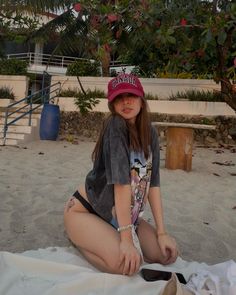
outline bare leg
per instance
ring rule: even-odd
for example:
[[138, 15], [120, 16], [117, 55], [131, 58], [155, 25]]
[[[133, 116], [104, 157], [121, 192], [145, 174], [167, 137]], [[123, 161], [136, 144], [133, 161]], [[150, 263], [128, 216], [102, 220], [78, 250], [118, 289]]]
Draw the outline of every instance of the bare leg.
[[120, 265], [119, 260], [119, 252], [120, 238], [118, 232], [109, 224], [97, 216], [88, 212], [77, 199], [71, 198], [67, 203], [65, 208], [64, 215], [65, 228], [70, 239], [79, 249], [89, 262], [97, 268], [104, 272], [115, 273], [122, 274], [123, 264]]
[[170, 257], [164, 257], [161, 253], [157, 238], [156, 232], [154, 227], [144, 220], [140, 218], [140, 223], [138, 227], [138, 235], [141, 247], [143, 252], [144, 258], [145, 261], [149, 263], [156, 263], [167, 264], [168, 262], [168, 258]]

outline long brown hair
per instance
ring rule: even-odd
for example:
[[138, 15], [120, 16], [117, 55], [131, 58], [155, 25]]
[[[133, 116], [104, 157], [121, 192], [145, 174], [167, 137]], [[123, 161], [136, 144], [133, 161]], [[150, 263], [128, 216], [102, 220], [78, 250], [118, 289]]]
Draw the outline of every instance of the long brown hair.
[[[126, 124], [129, 134], [129, 140], [130, 148], [136, 151], [143, 151], [146, 159], [148, 158], [150, 152], [151, 136], [150, 120], [148, 104], [144, 98], [142, 98], [142, 106], [139, 113], [136, 118], [135, 124], [131, 124], [126, 120]], [[114, 115], [117, 115], [114, 108], [114, 100], [108, 103], [108, 106], [111, 112], [111, 114], [104, 120], [103, 125], [94, 149], [92, 153], [92, 159], [93, 161], [98, 158], [98, 156], [102, 147], [102, 142], [105, 131], [109, 122]]]

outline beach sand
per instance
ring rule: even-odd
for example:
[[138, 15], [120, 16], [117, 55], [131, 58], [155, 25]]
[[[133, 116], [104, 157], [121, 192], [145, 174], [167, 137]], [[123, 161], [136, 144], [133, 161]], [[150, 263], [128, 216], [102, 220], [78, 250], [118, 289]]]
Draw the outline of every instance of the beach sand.
[[[0, 147], [0, 251], [21, 252], [31, 249], [45, 248], [51, 246], [71, 246], [66, 236], [63, 225], [63, 208], [66, 201], [76, 189], [79, 184], [84, 182], [84, 178], [91, 167], [91, 154], [95, 142], [79, 140], [76, 145], [65, 141], [37, 141], [18, 147]], [[215, 148], [194, 147], [193, 168], [191, 172], [185, 172], [181, 170], [168, 170], [164, 168], [165, 160], [165, 148], [163, 144], [161, 152], [161, 184], [166, 230], [176, 238], [183, 260], [205, 262], [209, 264], [213, 264], [231, 259], [236, 259], [236, 147], [225, 148], [221, 147]], [[148, 221], [153, 222], [149, 207], [144, 215]]]

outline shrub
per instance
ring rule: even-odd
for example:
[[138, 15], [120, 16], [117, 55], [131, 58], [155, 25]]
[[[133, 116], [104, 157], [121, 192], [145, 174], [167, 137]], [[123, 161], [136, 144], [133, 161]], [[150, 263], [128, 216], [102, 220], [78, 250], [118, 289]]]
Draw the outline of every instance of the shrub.
[[78, 108], [79, 108], [82, 115], [87, 114], [91, 109], [92, 111], [92, 107], [96, 105], [100, 101], [96, 98], [105, 98], [106, 96], [105, 92], [101, 90], [97, 89], [93, 90], [88, 89], [85, 93], [79, 90], [77, 89], [79, 88], [73, 88], [75, 89], [68, 88], [68, 89], [61, 91], [59, 94], [60, 97], [75, 97], [75, 103]]
[[115, 69], [111, 69], [110, 72], [110, 77], [116, 77], [118, 74], [116, 70]]
[[93, 91], [89, 89], [90, 90], [87, 90], [86, 94], [80, 91], [76, 94], [75, 102], [76, 106], [80, 109], [81, 114], [87, 114], [91, 109], [92, 111], [92, 107], [99, 103], [99, 100], [96, 98], [104, 98], [105, 96], [105, 95], [104, 91], [94, 89], [96, 90]]
[[67, 69], [66, 75], [71, 76], [100, 76], [101, 74], [100, 69], [100, 65], [97, 61], [81, 60], [77, 60], [68, 66]]
[[69, 88], [65, 90], [63, 90], [61, 91], [58, 96], [63, 97], [76, 97], [76, 95], [77, 95], [79, 91], [78, 88], [74, 88], [74, 89]]
[[27, 75], [27, 65], [28, 65], [27, 61], [20, 60], [16, 59], [0, 59], [0, 74], [3, 75]]
[[139, 76], [141, 76], [141, 69], [137, 66], [135, 66], [131, 71], [132, 74]]
[[[77, 97], [79, 95], [84, 94], [77, 88], [72, 88], [74, 89], [69, 88], [65, 90], [63, 90], [61, 91], [58, 96], [63, 97]], [[101, 90], [97, 89], [93, 90], [88, 89], [87, 92], [92, 96], [90, 97], [101, 98], [105, 98], [106, 96], [105, 92]]]
[[15, 99], [15, 95], [14, 94], [10, 88], [6, 86], [4, 86], [0, 88], [0, 98], [7, 99], [13, 99], [13, 100]]
[[223, 102], [224, 100], [222, 96], [221, 92], [217, 91], [212, 91], [206, 90], [208, 91], [200, 90], [185, 90], [187, 91], [178, 92], [169, 96], [169, 100], [177, 100], [180, 98], [185, 98], [191, 101], [208, 101], [219, 102]]
[[148, 94], [145, 94], [145, 99], [148, 100], [158, 100], [159, 99], [157, 95], [154, 95], [150, 93], [146, 93]]
[[163, 71], [158, 71], [155, 76], [157, 78], [161, 78], [178, 79], [213, 79], [213, 75], [209, 73], [193, 74], [195, 73], [187, 72], [174, 73]]

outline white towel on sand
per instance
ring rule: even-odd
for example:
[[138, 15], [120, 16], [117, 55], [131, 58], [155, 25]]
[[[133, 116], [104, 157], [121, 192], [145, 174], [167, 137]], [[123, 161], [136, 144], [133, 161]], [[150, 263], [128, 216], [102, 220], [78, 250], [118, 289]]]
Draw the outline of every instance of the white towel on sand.
[[[165, 281], [147, 282], [138, 274], [132, 277], [102, 273], [97, 270], [81, 257], [78, 251], [72, 247], [66, 248], [50, 248], [27, 251], [20, 254], [15, 254], [7, 252], [0, 252], [0, 294], [3, 295], [63, 295], [73, 295], [77, 294], [90, 295], [119, 295], [124, 294], [147, 295], [157, 295], [161, 293], [166, 283]], [[219, 277], [219, 292], [225, 292], [227, 287], [231, 293], [220, 293], [215, 295], [235, 295], [236, 277], [236, 266], [235, 262], [231, 261], [211, 266], [204, 263], [187, 262], [178, 257], [177, 262], [169, 266], [163, 266], [159, 264], [147, 264], [144, 266], [153, 269], [181, 272], [184, 276], [186, 280], [190, 279], [195, 279], [193, 274], [199, 274], [207, 271], [212, 274]], [[189, 282], [194, 291], [194, 284]]]

